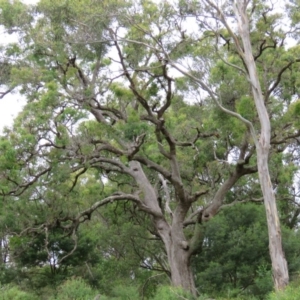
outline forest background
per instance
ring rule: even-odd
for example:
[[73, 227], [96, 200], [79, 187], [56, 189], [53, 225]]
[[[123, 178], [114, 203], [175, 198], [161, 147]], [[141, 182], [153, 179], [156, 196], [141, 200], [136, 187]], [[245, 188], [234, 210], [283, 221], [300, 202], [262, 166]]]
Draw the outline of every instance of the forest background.
[[17, 91], [27, 102], [11, 127], [5, 128], [0, 139], [0, 185], [1, 291], [5, 299], [205, 299], [299, 299], [300, 243], [298, 230], [299, 214], [299, 114], [299, 1], [286, 1], [279, 11], [276, 1], [181, 1], [177, 2], [68, 0], [64, 1], [41, 0], [36, 6], [28, 6], [18, 1], [0, 0], [0, 22], [7, 34], [18, 36], [18, 40], [1, 46], [1, 98]]

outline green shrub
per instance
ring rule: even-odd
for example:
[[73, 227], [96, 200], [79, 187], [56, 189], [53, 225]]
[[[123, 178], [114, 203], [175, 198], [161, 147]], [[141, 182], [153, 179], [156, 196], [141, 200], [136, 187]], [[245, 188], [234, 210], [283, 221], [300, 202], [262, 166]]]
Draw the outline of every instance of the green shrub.
[[97, 291], [93, 290], [83, 279], [79, 278], [73, 278], [71, 279], [66, 281], [58, 287], [57, 292], [57, 297], [53, 297], [49, 299], [64, 300], [89, 300], [93, 299], [97, 295]]
[[155, 295], [152, 299], [153, 300], [182, 300], [182, 299], [186, 300], [190, 300], [194, 299], [194, 297], [185, 291], [179, 288], [168, 286], [163, 286], [159, 287]]
[[268, 296], [267, 300], [299, 300], [300, 298], [300, 286], [293, 285], [289, 285], [284, 291], [274, 292], [273, 292]]
[[[214, 298], [212, 299], [218, 300], [258, 300], [258, 298], [251, 296], [239, 296], [237, 297], [231, 298], [233, 297], [228, 297], [222, 298], [224, 297], [218, 298]], [[212, 298], [203, 298], [203, 299], [204, 300], [210, 299]], [[202, 300], [202, 297], [201, 299], [197, 299], [199, 300]]]
[[[116, 285], [112, 290], [110, 299], [119, 300], [135, 300], [140, 298], [139, 295], [139, 293], [137, 287], [129, 285]], [[100, 299], [102, 300], [102, 298]]]
[[2, 286], [0, 289], [0, 299], [3, 300], [37, 300], [38, 298], [34, 296], [34, 295], [24, 291], [19, 290], [18, 287], [12, 286], [6, 285], [8, 286]]

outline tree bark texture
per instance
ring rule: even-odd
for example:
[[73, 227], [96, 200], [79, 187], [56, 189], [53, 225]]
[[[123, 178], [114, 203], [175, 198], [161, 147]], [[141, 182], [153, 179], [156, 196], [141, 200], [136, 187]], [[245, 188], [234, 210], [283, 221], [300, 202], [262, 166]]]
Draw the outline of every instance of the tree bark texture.
[[157, 194], [154, 188], [149, 181], [140, 164], [136, 161], [131, 161], [130, 164], [133, 176], [143, 192], [143, 200], [145, 205], [150, 208], [153, 213], [153, 222], [156, 229], [164, 244], [166, 250], [171, 276], [172, 285], [181, 287], [185, 290], [189, 291], [194, 295], [196, 295], [196, 291], [194, 279], [190, 264], [191, 253], [189, 251], [189, 246], [183, 231], [183, 222], [189, 209], [191, 204], [187, 201], [179, 202], [172, 217], [172, 221], [169, 224], [165, 218], [158, 204]]
[[175, 236], [172, 240], [172, 244], [170, 248], [169, 265], [170, 265], [172, 284], [175, 286], [179, 286], [186, 290], [190, 291], [194, 295], [196, 295], [196, 290], [193, 273], [191, 269], [190, 262], [190, 256], [187, 247], [185, 243], [178, 243], [178, 242]]
[[282, 246], [280, 225], [275, 196], [270, 178], [268, 166], [268, 159], [270, 146], [271, 130], [271, 126], [269, 117], [262, 92], [252, 51], [249, 28], [249, 22], [246, 10], [247, 8], [248, 1], [242, 0], [237, 0], [235, 4], [236, 6], [236, 16], [238, 20], [238, 25], [239, 31], [242, 41], [242, 45], [237, 44], [238, 51], [243, 59], [247, 68], [248, 76], [260, 123], [260, 134], [259, 141], [255, 136], [254, 138], [256, 146], [258, 170], [259, 174], [259, 179], [263, 195], [267, 219], [269, 240], [269, 248], [272, 265], [272, 269], [275, 288], [277, 290], [284, 289], [289, 281], [289, 277], [287, 264]]
[[258, 156], [258, 160], [257, 158], [259, 177], [261, 186], [263, 194], [267, 220], [268, 227], [269, 247], [270, 254], [272, 265], [272, 269], [274, 284], [276, 290], [284, 289], [287, 284], [288, 284], [289, 280], [288, 268], [284, 253], [282, 246], [280, 223], [278, 216], [278, 213], [275, 196], [273, 190], [272, 185], [269, 174], [268, 165], [268, 151], [267, 151], [261, 147], [257, 150]]
[[[193, 273], [190, 264], [191, 253], [189, 250], [189, 245], [185, 238], [182, 223], [180, 219], [176, 219], [176, 211], [174, 218], [172, 221], [172, 225], [169, 225], [164, 218], [155, 218], [154, 221], [155, 226], [164, 244], [167, 254], [168, 262], [170, 270], [171, 276], [172, 285], [183, 288], [185, 290], [190, 291], [194, 295], [198, 294], [197, 293], [195, 285]], [[181, 210], [179, 207], [177, 210]]]

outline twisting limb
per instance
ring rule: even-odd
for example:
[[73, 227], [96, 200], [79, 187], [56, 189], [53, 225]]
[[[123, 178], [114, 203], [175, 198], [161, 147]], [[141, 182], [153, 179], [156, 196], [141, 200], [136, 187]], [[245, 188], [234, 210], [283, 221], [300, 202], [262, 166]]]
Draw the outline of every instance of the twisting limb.
[[74, 227], [72, 231], [72, 233], [71, 237], [74, 242], [74, 246], [72, 250], [61, 258], [58, 262], [57, 265], [61, 264], [63, 260], [64, 260], [70, 256], [76, 251], [78, 243], [78, 238], [76, 232], [77, 228]]

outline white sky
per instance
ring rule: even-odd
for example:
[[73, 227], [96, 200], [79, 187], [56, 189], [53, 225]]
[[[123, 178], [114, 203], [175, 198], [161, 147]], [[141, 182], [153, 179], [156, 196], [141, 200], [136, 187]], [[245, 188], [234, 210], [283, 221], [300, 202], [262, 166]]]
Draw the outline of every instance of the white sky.
[[9, 95], [4, 98], [5, 99], [0, 99], [0, 129], [1, 133], [4, 126], [8, 126], [12, 125], [13, 120], [21, 110], [24, 104], [24, 100], [22, 105], [22, 102], [17, 94], [13, 95]]
[[[4, 126], [11, 126], [13, 122], [13, 120], [22, 109], [25, 103], [25, 100], [17, 93], [13, 93], [15, 94], [10, 94], [6, 96], [2, 99], [0, 99], [0, 132], [2, 132]], [[4, 34], [2, 30], [0, 32], [0, 41], [3, 41], [10, 42], [13, 38], [8, 35]], [[38, 0], [24, 0], [21, 2], [28, 4], [34, 4], [38, 2]]]

